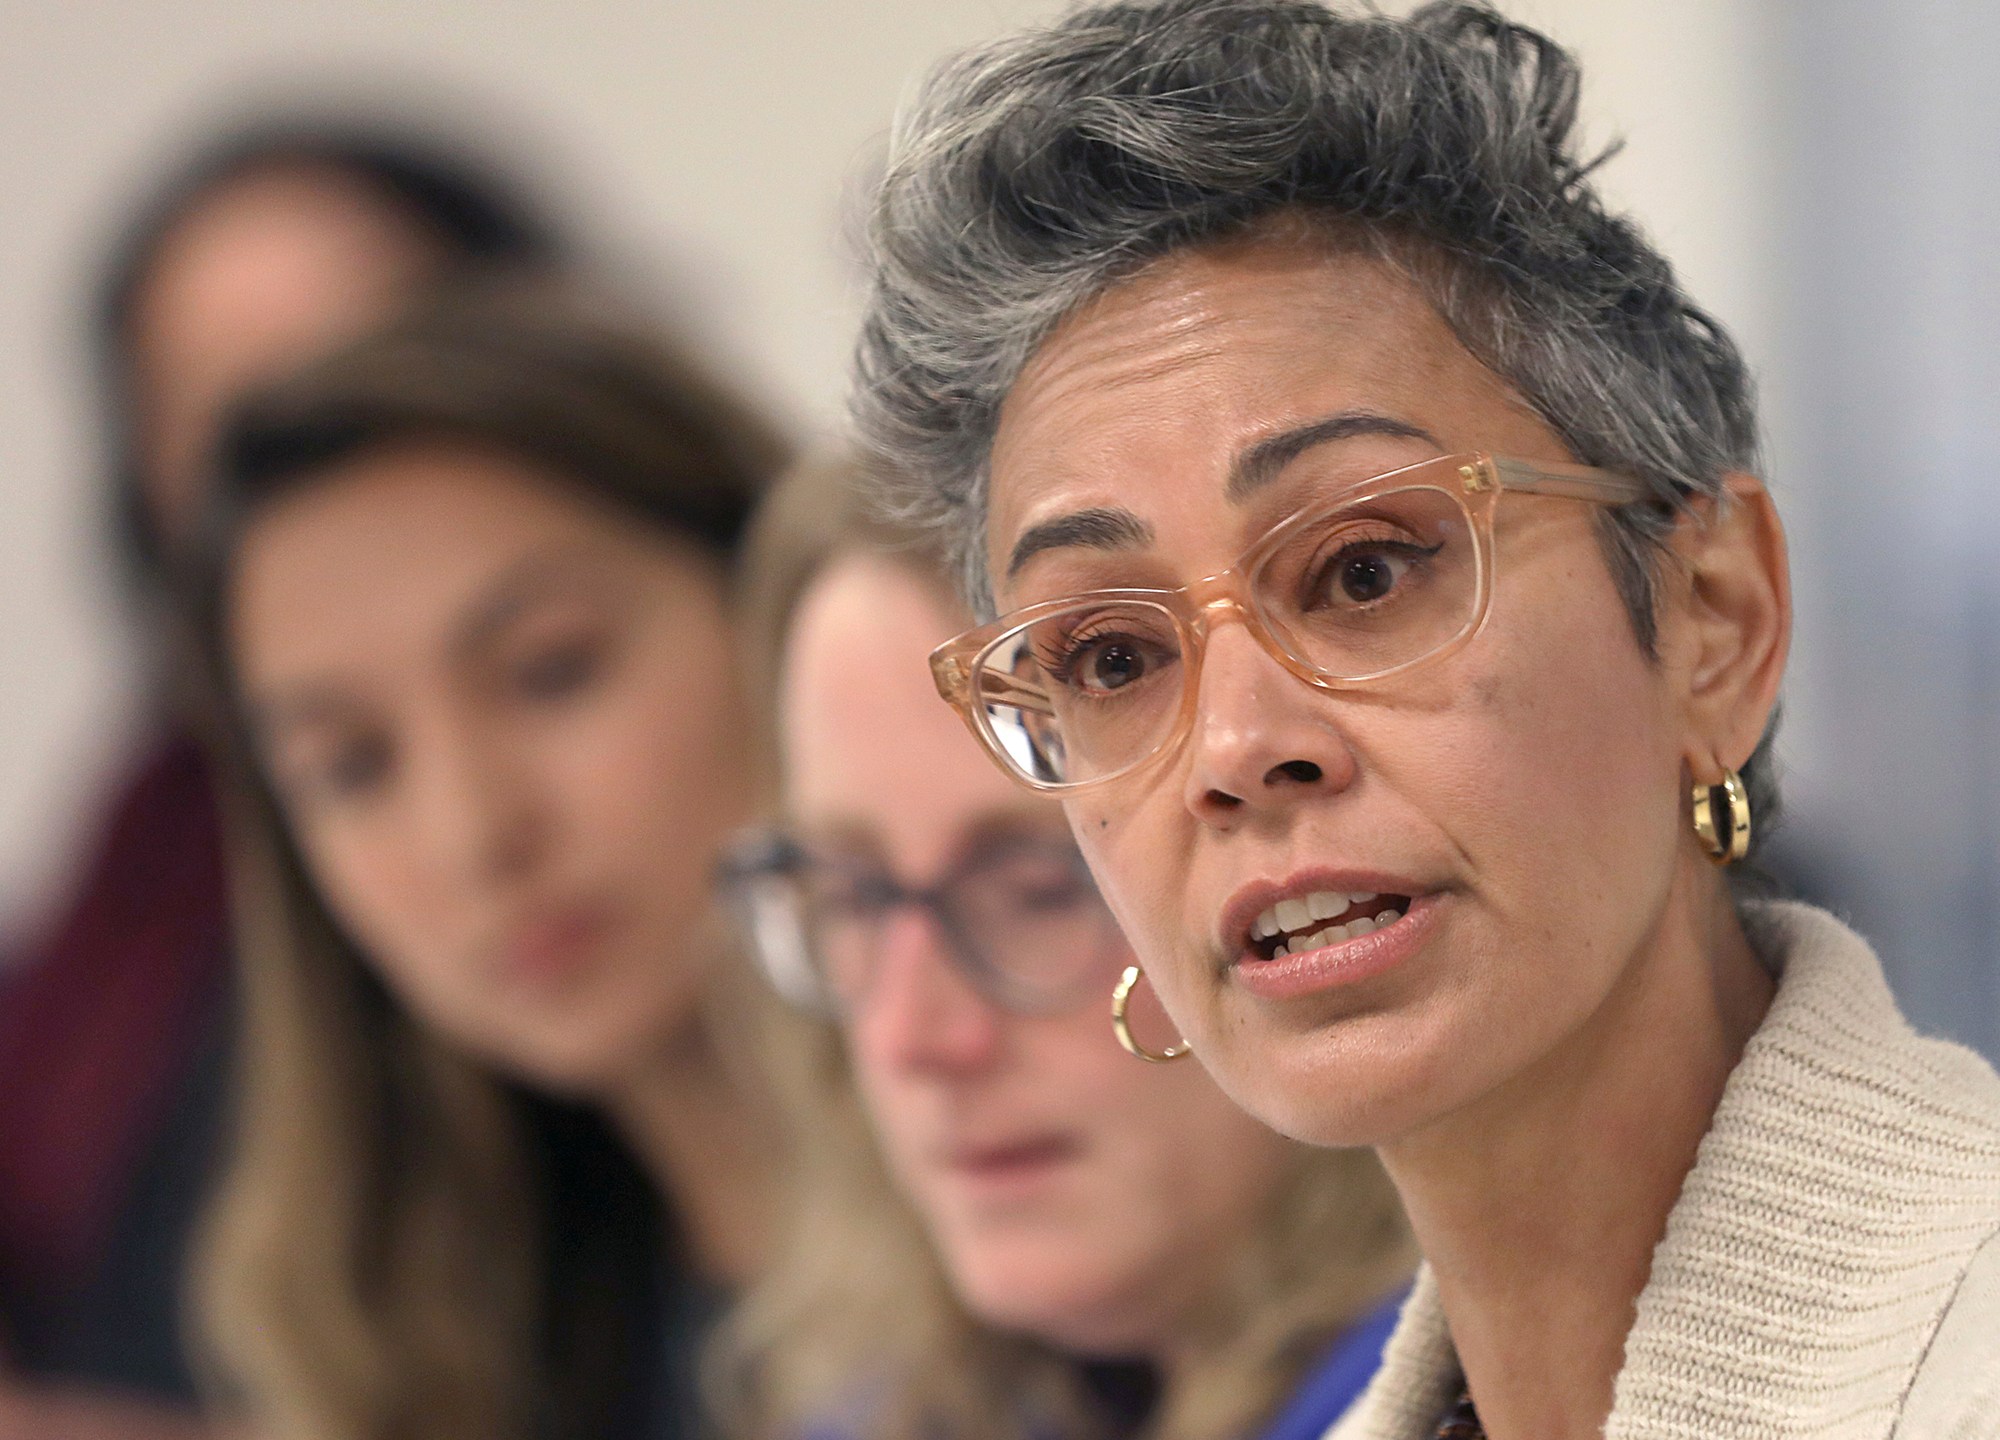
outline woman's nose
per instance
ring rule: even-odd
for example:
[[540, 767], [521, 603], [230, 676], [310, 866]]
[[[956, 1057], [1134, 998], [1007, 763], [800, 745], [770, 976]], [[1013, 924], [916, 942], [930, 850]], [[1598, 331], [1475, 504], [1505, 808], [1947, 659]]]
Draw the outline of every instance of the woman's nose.
[[474, 718], [442, 721], [432, 729], [423, 768], [427, 782], [421, 787], [422, 831], [442, 869], [476, 885], [502, 883], [531, 871], [538, 862], [547, 840], [547, 821], [521, 757], [507, 744], [506, 737]]
[[1206, 824], [1225, 827], [1250, 814], [1345, 789], [1356, 775], [1356, 759], [1336, 720], [1331, 699], [1299, 679], [1242, 623], [1224, 623], [1211, 630], [1202, 665], [1188, 743], [1190, 754], [1183, 797], [1191, 812]]
[[885, 921], [876, 973], [865, 994], [860, 997], [855, 1016], [856, 1043], [870, 1052], [876, 1063], [890, 1068], [939, 1074], [967, 1074], [986, 1068], [999, 1055], [1004, 1019], [990, 1002], [977, 992], [949, 957], [947, 940], [933, 915], [910, 905], [893, 912]]

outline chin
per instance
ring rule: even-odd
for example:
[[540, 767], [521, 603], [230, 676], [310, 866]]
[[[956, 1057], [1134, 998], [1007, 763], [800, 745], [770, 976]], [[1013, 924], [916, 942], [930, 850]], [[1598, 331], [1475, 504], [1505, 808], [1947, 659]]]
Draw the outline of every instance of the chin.
[[1115, 1285], [1105, 1276], [1076, 1273], [1074, 1267], [992, 1257], [981, 1265], [956, 1269], [953, 1279], [961, 1302], [981, 1323], [1027, 1335], [1080, 1355], [1118, 1359], [1143, 1354], [1159, 1326], [1159, 1317], [1150, 1306], [1134, 1303], [1130, 1287]]
[[617, 1085], [619, 1078], [631, 1072], [640, 1047], [623, 1034], [607, 1033], [611, 1028], [575, 1026], [519, 1038], [506, 1055], [492, 1057], [496, 1067], [526, 1086], [561, 1099], [582, 1101], [598, 1099]]
[[1477, 1077], [1463, 1062], [1469, 1038], [1454, 1039], [1403, 1014], [1391, 1013], [1340, 1020], [1308, 1032], [1275, 1034], [1263, 1027], [1244, 1027], [1210, 1072], [1238, 1107], [1281, 1135], [1318, 1148], [1364, 1148], [1381, 1146], [1420, 1129], [1472, 1098], [1478, 1088]]
[[499, 1064], [500, 1068], [512, 1079], [530, 1089], [556, 1099], [577, 1102], [593, 1100], [606, 1089], [605, 1069], [600, 1065], [561, 1054], [538, 1053]]

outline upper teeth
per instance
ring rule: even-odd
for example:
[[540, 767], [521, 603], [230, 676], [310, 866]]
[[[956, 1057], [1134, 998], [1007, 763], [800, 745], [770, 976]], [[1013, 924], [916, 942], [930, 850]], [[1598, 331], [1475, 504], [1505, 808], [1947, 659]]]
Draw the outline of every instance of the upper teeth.
[[[1358, 892], [1315, 891], [1301, 898], [1281, 900], [1260, 914], [1252, 924], [1250, 933], [1253, 940], [1261, 941], [1283, 933], [1302, 931], [1316, 921], [1330, 920], [1356, 906], [1380, 898], [1372, 893]], [[1367, 908], [1366, 913], [1372, 915], [1379, 909], [1389, 909], [1385, 901], [1384, 906]]]

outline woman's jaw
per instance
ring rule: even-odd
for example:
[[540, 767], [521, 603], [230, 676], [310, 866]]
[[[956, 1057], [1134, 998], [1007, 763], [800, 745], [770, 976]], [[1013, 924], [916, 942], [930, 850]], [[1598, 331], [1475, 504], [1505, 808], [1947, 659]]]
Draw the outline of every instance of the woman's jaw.
[[[1198, 903], [1189, 901], [1176, 940], [1157, 919], [1147, 925], [1110, 894], [1178, 1028], [1202, 1062], [1237, 1103], [1282, 1134], [1317, 1145], [1374, 1145], [1426, 1124], [1449, 1079], [1448, 1055], [1470, 984], [1461, 964], [1474, 905], [1449, 885], [1382, 871], [1305, 866], [1242, 883], [1203, 921]], [[1329, 917], [1314, 916], [1344, 898], [1350, 901]], [[1259, 934], [1274, 920], [1283, 927], [1278, 935]]]
[[[1577, 1097], [1599, 1071], [1619, 1068], [1616, 1052], [1650, 1045], [1634, 1029], [1674, 1029], [1693, 1045], [1712, 1028], [1700, 1015], [1720, 1014], [1738, 1047], [1761, 1015], [1768, 982], [1747, 955], [1724, 878], [1670, 822], [1633, 827], [1635, 856], [1602, 874], [1634, 877], [1626, 885], [1583, 885], [1553, 902], [1531, 883], [1537, 857], [1519, 846], [1493, 861], [1469, 844], [1459, 856], [1420, 820], [1375, 822], [1364, 847], [1329, 838], [1285, 848], [1333, 862], [1255, 861], [1253, 836], [1194, 842], [1192, 860], [1157, 891], [1145, 891], [1134, 848], [1143, 844], [1147, 802], [1138, 804], [1127, 827], [1094, 811], [1077, 830], [1149, 978], [1199, 1058], [1236, 1102], [1281, 1133], [1312, 1144], [1383, 1148], [1469, 1126], [1483, 1133], [1541, 1109], [1544, 1090]], [[1389, 919], [1338, 938], [1326, 934], [1364, 912]], [[1301, 815], [1301, 830], [1332, 830]], [[1359, 864], [1369, 847], [1385, 861]]]

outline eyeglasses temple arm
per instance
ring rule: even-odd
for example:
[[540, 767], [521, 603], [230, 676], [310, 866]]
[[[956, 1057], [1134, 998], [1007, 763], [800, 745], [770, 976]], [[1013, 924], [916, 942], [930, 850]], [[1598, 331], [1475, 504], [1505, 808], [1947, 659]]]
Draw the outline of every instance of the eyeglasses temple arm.
[[1492, 457], [1490, 461], [1502, 489], [1577, 499], [1610, 505], [1628, 504], [1653, 498], [1652, 488], [1637, 479], [1601, 468], [1548, 462], [1527, 462], [1510, 458]]
[[[1025, 712], [1046, 716], [1054, 714], [1052, 704], [1045, 691], [1018, 681], [1002, 671], [986, 670], [980, 698], [982, 703], [1007, 705]], [[970, 676], [959, 658], [942, 650], [931, 655], [931, 665], [934, 682], [942, 699], [956, 706], [966, 705], [971, 689]]]

